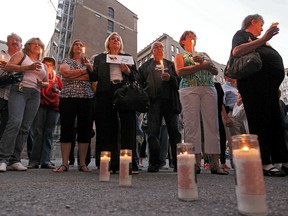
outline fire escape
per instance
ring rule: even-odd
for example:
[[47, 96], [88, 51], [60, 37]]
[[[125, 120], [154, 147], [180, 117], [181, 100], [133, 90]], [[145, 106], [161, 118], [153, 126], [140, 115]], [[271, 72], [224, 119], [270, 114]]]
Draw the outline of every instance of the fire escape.
[[73, 26], [74, 12], [76, 1], [77, 0], [60, 0], [58, 4], [56, 19], [56, 24], [53, 36], [52, 37], [51, 45], [50, 50], [50, 55], [52, 55], [59, 63], [63, 60], [62, 59], [66, 58], [69, 50], [72, 37], [72, 30]]

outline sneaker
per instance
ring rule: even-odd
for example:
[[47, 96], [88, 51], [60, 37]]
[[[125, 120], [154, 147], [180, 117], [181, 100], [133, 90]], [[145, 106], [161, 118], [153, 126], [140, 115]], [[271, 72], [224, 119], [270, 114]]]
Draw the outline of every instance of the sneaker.
[[231, 169], [227, 164], [223, 164], [220, 166], [224, 169]]
[[7, 164], [5, 163], [1, 163], [0, 166], [0, 172], [5, 172], [7, 169]]
[[28, 168], [24, 166], [19, 162], [17, 162], [13, 164], [8, 166], [7, 169], [11, 171], [26, 171], [27, 169]]

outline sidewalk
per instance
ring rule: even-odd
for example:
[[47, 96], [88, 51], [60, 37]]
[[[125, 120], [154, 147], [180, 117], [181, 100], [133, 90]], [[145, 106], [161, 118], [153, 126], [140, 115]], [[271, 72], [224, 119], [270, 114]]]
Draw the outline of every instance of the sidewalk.
[[[40, 169], [35, 169], [22, 172], [8, 171], [4, 173], [0, 173], [0, 190], [1, 194], [0, 211], [0, 216], [13, 215], [24, 215], [35, 216], [43, 215], [64, 216], [79, 215], [83, 216], [98, 215], [125, 215], [156, 216], [177, 215], [195, 215], [208, 216], [215, 215], [223, 216], [238, 215], [235, 188], [235, 179], [234, 170], [230, 170], [230, 175], [226, 176], [212, 175], [208, 170], [202, 169], [201, 174], [197, 175], [198, 184], [199, 200], [192, 202], [184, 202], [179, 200], [177, 196], [177, 174], [172, 169], [162, 170], [158, 173], [147, 173], [145, 167], [139, 175], [133, 175], [132, 180], [132, 187], [120, 187], [118, 184], [118, 174], [111, 175], [110, 182], [99, 182], [99, 171], [95, 169], [95, 164], [93, 159], [89, 167], [94, 170], [90, 173], [79, 172], [76, 167], [70, 167], [69, 172], [59, 173], [53, 173], [52, 170]], [[265, 177], [265, 181], [267, 194], [267, 202], [270, 216], [288, 216], [288, 177], [278, 178]], [[60, 165], [61, 161], [57, 158], [56, 165]], [[27, 160], [22, 160], [23, 164], [27, 165]]]

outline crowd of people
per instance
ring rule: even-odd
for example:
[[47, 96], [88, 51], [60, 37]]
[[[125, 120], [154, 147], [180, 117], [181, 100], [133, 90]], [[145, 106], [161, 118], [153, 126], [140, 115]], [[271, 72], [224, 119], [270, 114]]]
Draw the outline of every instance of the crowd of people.
[[[264, 23], [262, 16], [257, 14], [247, 16], [243, 21], [241, 30], [237, 31], [232, 40], [231, 55], [238, 57], [255, 50], [260, 54], [263, 65], [261, 70], [244, 79], [236, 80], [226, 77], [224, 85], [215, 82], [214, 76], [219, 73], [208, 53], [195, 51], [197, 36], [194, 31], [184, 31], [178, 43], [185, 51], [176, 55], [174, 62], [164, 58], [164, 46], [160, 40], [151, 45], [152, 58], [137, 68], [132, 56], [124, 52], [123, 38], [116, 32], [112, 32], [107, 38], [104, 44], [105, 51], [89, 60], [83, 51], [84, 43], [80, 38], [73, 41], [67, 56], [59, 66], [59, 73], [56, 73], [56, 60], [50, 56], [43, 57], [44, 45], [39, 38], [31, 38], [24, 45], [22, 50], [22, 38], [14, 33], [7, 36], [7, 50], [1, 50], [0, 73], [23, 72], [23, 80], [15, 84], [0, 86], [0, 171], [13, 170], [22, 171], [39, 167], [52, 170], [57, 173], [68, 171], [71, 155], [74, 151], [75, 137], [78, 145], [78, 170], [84, 172], [91, 172], [87, 162], [87, 154], [90, 158], [91, 132], [95, 121], [96, 133], [95, 165], [99, 169], [101, 151], [111, 151], [110, 173], [118, 173], [120, 149], [132, 149], [132, 161], [131, 168], [132, 174], [138, 174], [142, 165], [142, 158], [148, 155], [148, 172], [159, 172], [165, 165], [168, 156], [174, 172], [177, 172], [176, 145], [182, 142], [191, 143], [194, 147], [197, 174], [201, 174], [202, 158], [206, 161], [212, 175], [228, 175], [226, 160], [226, 150], [230, 149], [230, 160], [233, 169], [233, 158], [231, 137], [238, 134], [249, 133], [258, 135], [264, 175], [278, 177], [288, 176], [288, 152], [284, 134], [286, 113], [285, 106], [280, 111], [279, 100], [279, 87], [284, 78], [284, 68], [282, 59], [278, 52], [269, 45], [268, 41], [279, 33], [278, 25], [271, 25], [260, 38]], [[113, 105], [113, 94], [129, 82], [138, 82], [145, 91], [150, 100], [150, 105], [145, 115], [132, 110], [117, 110]], [[61, 127], [60, 137], [62, 162], [58, 168], [51, 162], [51, 150], [53, 146], [53, 132], [59, 119]], [[27, 168], [21, 162], [21, 154], [29, 136], [32, 145]], [[117, 55], [132, 59], [132, 63], [127, 64], [107, 61], [109, 55]], [[280, 168], [275, 166], [282, 163]]]

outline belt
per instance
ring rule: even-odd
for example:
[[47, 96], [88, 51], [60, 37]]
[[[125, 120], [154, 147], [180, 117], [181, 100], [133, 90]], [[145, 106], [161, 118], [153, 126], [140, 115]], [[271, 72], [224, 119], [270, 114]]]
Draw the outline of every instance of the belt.
[[123, 82], [123, 80], [111, 80], [111, 83], [114, 84], [118, 84]]

